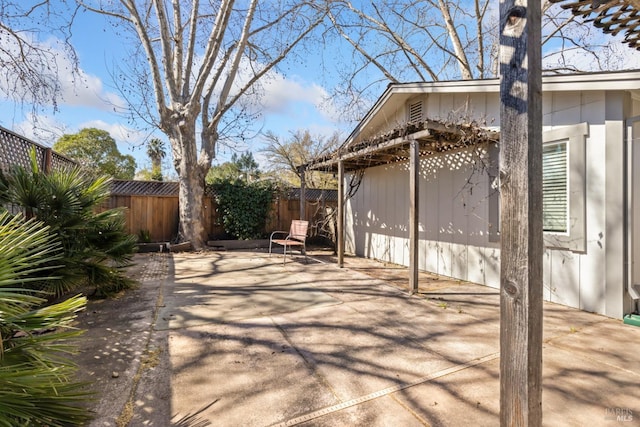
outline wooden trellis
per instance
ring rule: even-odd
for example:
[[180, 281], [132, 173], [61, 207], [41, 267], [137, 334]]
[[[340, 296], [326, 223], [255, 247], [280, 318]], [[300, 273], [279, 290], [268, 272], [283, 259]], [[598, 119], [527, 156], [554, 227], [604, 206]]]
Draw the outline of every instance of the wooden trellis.
[[12, 166], [16, 165], [29, 168], [30, 164], [31, 149], [35, 150], [37, 162], [41, 170], [47, 172], [54, 169], [61, 169], [77, 165], [74, 161], [58, 153], [54, 152], [51, 148], [43, 146], [7, 129], [0, 127], [0, 170], [7, 172]]
[[592, 22], [595, 27], [602, 29], [603, 32], [614, 36], [620, 33], [624, 34], [625, 41], [632, 49], [640, 50], [640, 0], [551, 0], [552, 3], [559, 3], [563, 9], [570, 9], [573, 15], [584, 18], [585, 22]]

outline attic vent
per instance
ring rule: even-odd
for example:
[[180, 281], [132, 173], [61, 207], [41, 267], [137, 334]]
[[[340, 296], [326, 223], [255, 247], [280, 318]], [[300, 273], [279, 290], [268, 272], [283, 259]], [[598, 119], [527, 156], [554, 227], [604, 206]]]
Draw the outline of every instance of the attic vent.
[[415, 101], [417, 102], [410, 103], [408, 107], [408, 122], [413, 123], [420, 122], [423, 116], [422, 101]]

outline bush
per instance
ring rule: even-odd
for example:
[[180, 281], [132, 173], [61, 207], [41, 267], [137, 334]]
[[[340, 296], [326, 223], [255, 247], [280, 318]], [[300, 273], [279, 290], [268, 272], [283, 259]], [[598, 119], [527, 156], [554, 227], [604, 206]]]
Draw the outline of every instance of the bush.
[[4, 201], [20, 207], [24, 210], [26, 218], [35, 218], [47, 225], [53, 234], [59, 236], [65, 254], [59, 262], [63, 267], [56, 271], [62, 280], [39, 282], [43, 289], [56, 297], [84, 286], [95, 286], [97, 295], [106, 295], [129, 287], [133, 282], [122, 273], [122, 269], [130, 264], [136, 248], [136, 236], [125, 233], [123, 213], [119, 210], [108, 210], [98, 213], [96, 211], [109, 195], [110, 181], [109, 177], [92, 178], [78, 168], [45, 174], [39, 171], [33, 155], [31, 170], [20, 167], [14, 168], [10, 174], [0, 180], [0, 186], [5, 188]]
[[219, 220], [226, 232], [242, 240], [255, 239], [264, 237], [266, 221], [271, 207], [274, 191], [272, 184], [262, 182], [248, 183], [238, 180], [234, 181], [224, 180], [211, 185], [218, 206]]
[[57, 280], [53, 275], [64, 255], [59, 239], [50, 234], [49, 228], [33, 220], [25, 222], [21, 216], [12, 216], [3, 211], [0, 216], [0, 426], [34, 425], [53, 426], [84, 425], [90, 416], [84, 405], [90, 396], [81, 390], [84, 384], [71, 382], [77, 368], [64, 355], [74, 349], [63, 342], [78, 335], [80, 331], [70, 328], [76, 314], [85, 307], [86, 299], [79, 296], [73, 297], [54, 305], [44, 306], [45, 301], [40, 292], [25, 288], [31, 287], [44, 279], [51, 281]]

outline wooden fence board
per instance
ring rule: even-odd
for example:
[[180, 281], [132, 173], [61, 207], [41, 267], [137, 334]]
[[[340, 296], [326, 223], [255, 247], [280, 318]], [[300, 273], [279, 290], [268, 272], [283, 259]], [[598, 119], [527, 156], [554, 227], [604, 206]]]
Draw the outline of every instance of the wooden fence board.
[[[148, 230], [151, 242], [158, 242], [173, 241], [177, 235], [179, 219], [178, 196], [131, 196], [113, 195], [106, 205], [110, 208], [124, 207], [127, 233], [138, 235], [141, 230]], [[281, 198], [276, 198], [264, 229], [267, 234], [277, 230], [288, 230], [292, 220], [299, 219], [300, 203], [296, 200], [289, 200]], [[218, 218], [217, 205], [213, 199], [206, 196], [204, 201], [205, 211], [205, 229], [210, 237], [224, 236], [224, 228], [217, 223]], [[307, 201], [305, 207], [306, 219], [312, 224], [323, 217], [325, 207], [335, 208], [337, 202], [323, 202]]]

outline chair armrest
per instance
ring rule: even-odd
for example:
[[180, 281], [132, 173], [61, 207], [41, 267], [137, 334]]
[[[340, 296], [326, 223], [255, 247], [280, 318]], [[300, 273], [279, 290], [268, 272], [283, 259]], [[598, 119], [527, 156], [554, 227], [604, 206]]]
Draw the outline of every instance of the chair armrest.
[[273, 231], [270, 236], [270, 240], [273, 240], [273, 236], [277, 234], [288, 235], [288, 231]]

